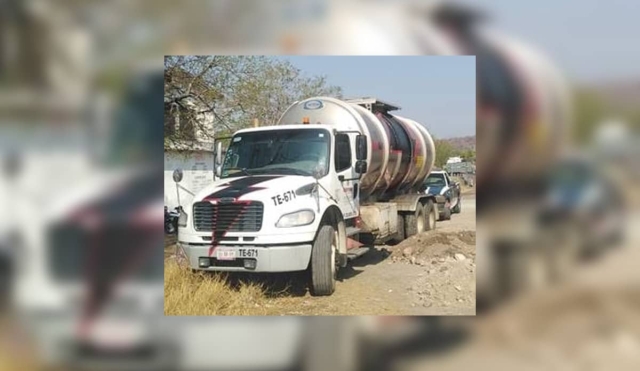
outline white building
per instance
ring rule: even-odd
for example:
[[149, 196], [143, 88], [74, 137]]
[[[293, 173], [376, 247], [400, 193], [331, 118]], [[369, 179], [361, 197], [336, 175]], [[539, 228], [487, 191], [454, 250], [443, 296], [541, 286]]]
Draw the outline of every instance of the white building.
[[461, 163], [463, 158], [455, 156], [457, 157], [450, 157], [447, 161], [446, 163], [448, 164], [457, 163]]
[[[188, 146], [172, 146], [164, 150], [164, 205], [172, 209], [179, 205], [184, 205], [188, 204], [196, 193], [213, 181], [214, 169], [214, 158], [213, 145], [209, 143], [201, 143]], [[173, 180], [173, 171], [177, 169], [183, 170], [183, 180], [177, 185]]]

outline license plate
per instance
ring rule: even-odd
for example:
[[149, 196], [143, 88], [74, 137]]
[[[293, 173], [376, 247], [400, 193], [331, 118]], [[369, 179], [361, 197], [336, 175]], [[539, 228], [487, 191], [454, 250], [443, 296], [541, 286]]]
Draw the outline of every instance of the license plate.
[[216, 258], [219, 260], [235, 260], [236, 258], [236, 250], [232, 249], [218, 248], [216, 251]]
[[145, 331], [141, 323], [128, 322], [100, 321], [93, 326], [90, 336], [90, 341], [97, 346], [112, 348], [124, 348], [134, 346], [142, 342], [145, 336]]
[[234, 260], [237, 258], [258, 258], [258, 249], [250, 248], [218, 248], [216, 251], [216, 258], [219, 260]]

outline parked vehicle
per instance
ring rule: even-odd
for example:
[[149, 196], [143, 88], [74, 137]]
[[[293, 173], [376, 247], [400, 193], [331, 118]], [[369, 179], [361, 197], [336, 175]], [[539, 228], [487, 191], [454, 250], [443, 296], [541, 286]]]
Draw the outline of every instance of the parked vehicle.
[[220, 155], [222, 148], [218, 144], [216, 161], [221, 163], [220, 179], [196, 194], [192, 203], [182, 210], [179, 222], [179, 243], [183, 248], [193, 269], [217, 271], [274, 272], [311, 270], [311, 292], [316, 295], [329, 295], [334, 293], [337, 271], [346, 266], [348, 259], [357, 257], [369, 251], [359, 240], [382, 243], [392, 240], [400, 241], [407, 237], [435, 228], [438, 212], [436, 204], [445, 197], [419, 192], [433, 165], [436, 146], [427, 130], [417, 122], [389, 113], [400, 108], [374, 98], [343, 101], [326, 97], [315, 97], [291, 104], [275, 126], [239, 130], [232, 138], [223, 162]]
[[461, 213], [461, 191], [459, 182], [452, 181], [449, 175], [446, 171], [432, 171], [426, 179], [424, 183], [424, 193], [426, 194], [443, 196], [445, 200], [439, 210], [439, 216], [440, 220], [446, 220], [450, 219], [452, 213]]
[[167, 205], [164, 208], [164, 228], [165, 234], [169, 234], [169, 235], [177, 233], [178, 221], [180, 215], [180, 211], [181, 207], [180, 206], [176, 207], [171, 211], [169, 211]]

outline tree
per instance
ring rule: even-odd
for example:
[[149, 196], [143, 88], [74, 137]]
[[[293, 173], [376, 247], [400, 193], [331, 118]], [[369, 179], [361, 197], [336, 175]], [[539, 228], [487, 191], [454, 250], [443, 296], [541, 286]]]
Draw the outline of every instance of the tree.
[[435, 145], [436, 155], [435, 166], [442, 168], [446, 164], [447, 160], [451, 157], [457, 156], [458, 154], [457, 152], [451, 144], [445, 140], [434, 140]]
[[[170, 56], [165, 58], [165, 117], [170, 119], [165, 121], [165, 146], [192, 139], [192, 132], [196, 131], [196, 137], [201, 140], [211, 140], [214, 135], [229, 134], [241, 128], [250, 126], [256, 118], [263, 125], [274, 124], [287, 107], [295, 101], [317, 95], [341, 97], [341, 88], [329, 85], [323, 76], [306, 76], [287, 61], [265, 57], [239, 56]], [[186, 132], [181, 128], [188, 128]]]
[[463, 161], [471, 162], [475, 160], [475, 155], [476, 157], [475, 151], [471, 150], [472, 149], [468, 149], [461, 152], [460, 157], [461, 157]]
[[596, 127], [607, 115], [602, 99], [593, 92], [586, 90], [577, 90], [574, 99], [575, 124], [574, 128], [573, 137], [578, 143], [583, 143], [590, 140]]

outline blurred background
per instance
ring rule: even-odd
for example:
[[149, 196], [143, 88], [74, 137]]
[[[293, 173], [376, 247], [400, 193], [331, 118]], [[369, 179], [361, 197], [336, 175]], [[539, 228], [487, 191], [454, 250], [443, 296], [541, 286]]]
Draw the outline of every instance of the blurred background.
[[[0, 367], [7, 369], [69, 368], [108, 369], [305, 369], [309, 370], [402, 369], [554, 369], [581, 370], [638, 369], [640, 362], [639, 269], [638, 154], [640, 51], [635, 45], [637, 3], [631, 0], [566, 2], [321, 0], [228, 1], [84, 1], [6, 0], [0, 3], [0, 192], [0, 300], [4, 312], [0, 321]], [[162, 195], [163, 55], [284, 54], [476, 55], [477, 70], [477, 201], [478, 316], [473, 318], [168, 318], [163, 317]]]

